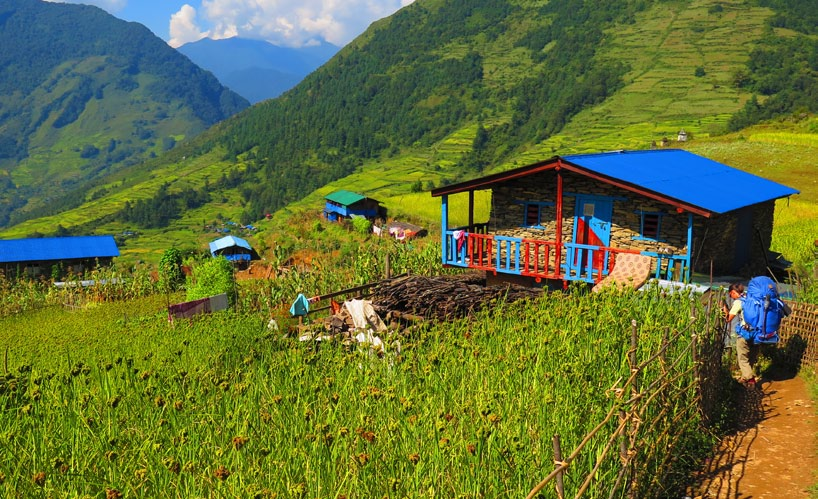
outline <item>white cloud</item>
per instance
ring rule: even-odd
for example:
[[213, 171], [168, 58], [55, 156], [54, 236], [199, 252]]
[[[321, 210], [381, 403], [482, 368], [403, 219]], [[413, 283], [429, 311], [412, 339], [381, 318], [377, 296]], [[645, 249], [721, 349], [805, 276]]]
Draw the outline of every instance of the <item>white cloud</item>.
[[116, 13], [123, 9], [127, 5], [127, 0], [45, 0], [54, 3], [63, 3], [84, 4], [97, 6], [111, 13]]
[[237, 35], [247, 38], [261, 38], [278, 45], [297, 46], [309, 44], [319, 37], [336, 45], [344, 45], [361, 33], [374, 21], [392, 14], [400, 8], [410, 4], [415, 0], [303, 0], [296, 2], [289, 0], [202, 0], [201, 17], [211, 27], [209, 36], [213, 38], [224, 38]]
[[[170, 44], [174, 47], [206, 37], [217, 39], [236, 36], [261, 39], [283, 46], [300, 46], [313, 44], [322, 39], [340, 46], [344, 45], [364, 31], [372, 22], [392, 14], [400, 8], [410, 5], [415, 0], [186, 0], [190, 3], [183, 5], [176, 13], [171, 15], [169, 23]], [[129, 18], [154, 26], [144, 14], [150, 10], [155, 16], [165, 17], [158, 4], [166, 1], [169, 9], [175, 9], [178, 0], [135, 0], [128, 6], [128, 0], [47, 0], [52, 2], [93, 4], [115, 14], [124, 11], [139, 12], [142, 16], [133, 15]]]
[[169, 30], [171, 38], [167, 44], [175, 48], [189, 42], [193, 42], [209, 36], [210, 32], [202, 30], [197, 23], [197, 13], [196, 9], [186, 3], [179, 11], [171, 16]]

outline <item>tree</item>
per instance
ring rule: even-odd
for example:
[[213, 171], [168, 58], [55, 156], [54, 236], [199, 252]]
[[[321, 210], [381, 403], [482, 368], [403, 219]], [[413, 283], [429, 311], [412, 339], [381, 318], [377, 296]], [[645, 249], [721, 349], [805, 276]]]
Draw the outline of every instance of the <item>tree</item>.
[[161, 288], [167, 291], [175, 291], [185, 280], [185, 276], [182, 270], [182, 254], [177, 248], [168, 248], [163, 254], [160, 260], [159, 267], [159, 275]]

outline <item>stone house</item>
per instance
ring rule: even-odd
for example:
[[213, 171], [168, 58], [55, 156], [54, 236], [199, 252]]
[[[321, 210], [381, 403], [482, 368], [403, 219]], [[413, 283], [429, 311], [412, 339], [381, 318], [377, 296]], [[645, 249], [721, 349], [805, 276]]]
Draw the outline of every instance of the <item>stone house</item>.
[[[442, 199], [442, 258], [445, 265], [486, 270], [487, 277], [528, 284], [550, 281], [572, 281], [597, 282], [610, 273], [618, 253], [638, 253], [653, 258], [653, 277], [664, 280], [690, 282], [694, 273], [734, 274], [763, 272], [771, 241], [775, 200], [799, 193], [794, 189], [680, 149], [637, 151], [622, 151], [559, 157], [488, 176], [435, 189], [431, 195]], [[467, 226], [449, 227], [449, 196], [469, 195]], [[474, 223], [474, 191], [491, 190], [491, 209], [489, 219], [482, 223]]]

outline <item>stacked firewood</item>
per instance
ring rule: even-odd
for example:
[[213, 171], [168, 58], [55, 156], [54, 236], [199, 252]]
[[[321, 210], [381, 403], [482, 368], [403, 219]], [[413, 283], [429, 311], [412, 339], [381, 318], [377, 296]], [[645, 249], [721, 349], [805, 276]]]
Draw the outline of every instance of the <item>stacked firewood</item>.
[[380, 315], [388, 311], [395, 315], [406, 314], [431, 320], [441, 321], [457, 317], [462, 317], [491, 306], [499, 301], [515, 301], [521, 299], [541, 296], [542, 290], [513, 285], [487, 287], [482, 276], [473, 273], [453, 276], [407, 276], [384, 281], [374, 288], [369, 298]]

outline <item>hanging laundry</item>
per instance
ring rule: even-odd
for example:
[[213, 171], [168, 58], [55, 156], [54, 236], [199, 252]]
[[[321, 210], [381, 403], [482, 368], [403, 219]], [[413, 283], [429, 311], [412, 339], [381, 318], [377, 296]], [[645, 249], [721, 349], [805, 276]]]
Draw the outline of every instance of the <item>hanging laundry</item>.
[[466, 231], [462, 230], [454, 230], [453, 233], [453, 237], [456, 242], [457, 247], [457, 251], [460, 252], [464, 243], [466, 239]]
[[303, 294], [299, 294], [293, 303], [290, 309], [290, 313], [294, 316], [306, 316], [309, 312], [309, 301]]

